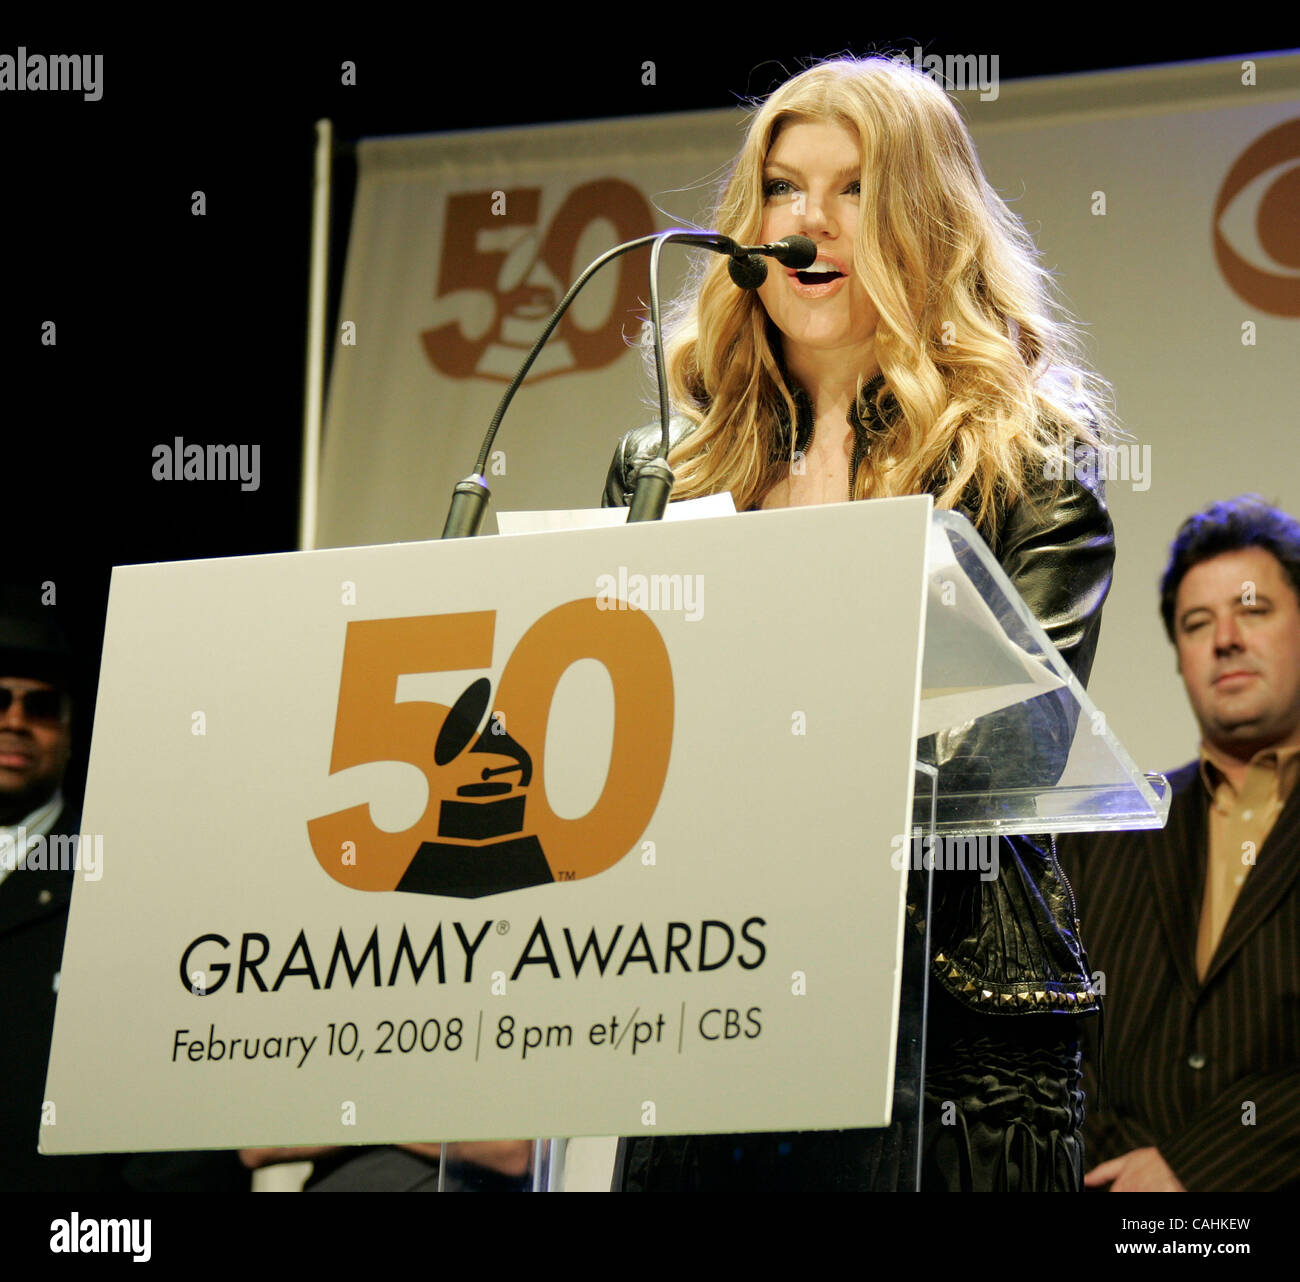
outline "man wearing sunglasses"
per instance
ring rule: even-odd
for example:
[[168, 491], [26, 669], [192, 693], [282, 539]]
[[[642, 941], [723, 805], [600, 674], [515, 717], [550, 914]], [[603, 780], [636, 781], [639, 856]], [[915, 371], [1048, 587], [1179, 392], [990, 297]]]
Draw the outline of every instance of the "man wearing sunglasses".
[[25, 852], [40, 838], [47, 850], [67, 847], [56, 839], [78, 833], [79, 817], [66, 803], [61, 786], [72, 747], [71, 650], [49, 613], [35, 602], [19, 606], [9, 593], [0, 603], [0, 853], [0, 1015], [6, 1035], [5, 1090], [0, 1092], [0, 1189], [86, 1191], [121, 1189], [121, 1158], [113, 1155], [46, 1158], [36, 1152], [67, 913], [74, 873], [40, 860], [36, 867], [26, 867]]
[[60, 786], [71, 746], [70, 698], [64, 688], [45, 679], [0, 674], [0, 824], [8, 826], [23, 823], [28, 833], [47, 832], [64, 806]]

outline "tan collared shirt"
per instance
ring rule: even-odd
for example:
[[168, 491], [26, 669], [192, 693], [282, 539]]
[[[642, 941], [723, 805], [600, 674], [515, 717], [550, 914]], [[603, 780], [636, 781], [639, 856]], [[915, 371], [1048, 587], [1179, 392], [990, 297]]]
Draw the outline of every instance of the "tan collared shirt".
[[1209, 815], [1209, 847], [1205, 888], [1197, 940], [1196, 965], [1198, 978], [1204, 979], [1240, 890], [1257, 860], [1258, 854], [1300, 776], [1300, 746], [1262, 750], [1250, 760], [1239, 792], [1227, 777], [1227, 767], [1239, 764], [1209, 745], [1202, 742], [1200, 774], [1211, 800]]

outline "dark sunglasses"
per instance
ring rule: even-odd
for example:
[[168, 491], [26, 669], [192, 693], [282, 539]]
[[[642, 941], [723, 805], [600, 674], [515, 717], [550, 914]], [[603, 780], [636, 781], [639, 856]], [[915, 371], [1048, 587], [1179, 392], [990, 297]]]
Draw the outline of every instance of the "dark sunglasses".
[[0, 717], [8, 712], [16, 698], [20, 701], [27, 720], [36, 723], [60, 723], [64, 718], [67, 702], [66, 692], [55, 689], [30, 690], [20, 693], [7, 686], [0, 685]]

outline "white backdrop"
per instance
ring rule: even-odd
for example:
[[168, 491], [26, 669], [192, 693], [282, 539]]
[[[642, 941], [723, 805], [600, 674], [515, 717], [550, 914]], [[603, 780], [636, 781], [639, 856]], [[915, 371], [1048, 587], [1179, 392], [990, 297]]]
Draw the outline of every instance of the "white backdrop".
[[[1231, 61], [1007, 83], [993, 102], [966, 93], [961, 99], [989, 179], [1030, 227], [1072, 313], [1086, 324], [1093, 363], [1115, 385], [1119, 418], [1132, 436], [1144, 477], [1109, 486], [1120, 552], [1090, 692], [1143, 768], [1168, 770], [1194, 756], [1196, 731], [1156, 610], [1156, 579], [1181, 519], [1211, 500], [1254, 489], [1300, 515], [1300, 477], [1294, 464], [1300, 378], [1300, 216], [1293, 196], [1300, 159], [1300, 122], [1300, 55], [1261, 58], [1252, 69]], [[714, 186], [739, 145], [744, 119], [729, 112], [365, 142], [340, 316], [356, 330], [337, 334], [326, 422], [318, 547], [437, 537], [455, 480], [467, 474], [498, 398], [549, 310], [584, 264], [617, 240], [707, 217]], [[655, 417], [638, 353], [620, 348], [619, 333], [635, 338], [634, 298], [646, 299], [646, 252], [607, 269], [588, 290], [546, 376], [521, 390], [505, 423], [489, 478], [496, 510], [596, 505], [615, 442], [624, 430]], [[1215, 230], [1247, 266], [1225, 277]], [[1220, 213], [1216, 206], [1233, 167], [1246, 180]], [[689, 251], [666, 252], [666, 297]]]

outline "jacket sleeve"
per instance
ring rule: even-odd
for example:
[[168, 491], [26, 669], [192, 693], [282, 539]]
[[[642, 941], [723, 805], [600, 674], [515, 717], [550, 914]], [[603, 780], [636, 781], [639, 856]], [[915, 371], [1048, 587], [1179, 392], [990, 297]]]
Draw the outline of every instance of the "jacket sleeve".
[[[1100, 632], [1101, 609], [1110, 587], [1115, 552], [1113, 526], [1106, 508], [1100, 477], [1064, 480], [1054, 492], [1045, 485], [1010, 511], [989, 540], [990, 549], [1015, 589], [1080, 682], [1087, 684]], [[964, 791], [1053, 785], [1064, 769], [1075, 730], [1077, 709], [1065, 692], [1052, 692], [930, 737], [919, 744], [919, 758], [939, 767], [941, 790]], [[1017, 744], [1033, 744], [1032, 755], [1008, 750]]]
[[[655, 454], [661, 442], [661, 424], [657, 421], [632, 430], [623, 436], [615, 450], [602, 497], [602, 507], [630, 506], [641, 466]], [[695, 426], [690, 419], [679, 415], [669, 419], [670, 448], [680, 442]]]
[[602, 507], [629, 506], [633, 486], [628, 477], [628, 457], [629, 443], [632, 433], [621, 439], [616, 449], [608, 473], [602, 499]]
[[1102, 607], [1110, 586], [1115, 553], [1113, 525], [1106, 508], [1101, 477], [1086, 484], [1077, 478], [1062, 482], [1060, 491], [1053, 496], [1036, 495], [1037, 507], [1022, 502], [1009, 515], [993, 549], [995, 556], [1051, 641], [1082, 683], [1087, 683], [1096, 649]]

